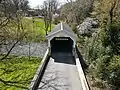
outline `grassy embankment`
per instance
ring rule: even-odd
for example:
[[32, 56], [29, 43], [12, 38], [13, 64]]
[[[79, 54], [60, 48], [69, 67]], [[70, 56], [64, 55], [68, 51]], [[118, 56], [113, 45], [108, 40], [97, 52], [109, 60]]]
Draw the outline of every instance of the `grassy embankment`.
[[41, 58], [32, 57], [29, 61], [29, 58], [27, 57], [14, 57], [13, 59], [13, 56], [8, 57], [12, 59], [6, 59], [2, 61], [0, 61], [0, 90], [24, 90], [28, 89], [29, 86], [31, 81], [33, 78], [36, 72], [36, 71], [40, 64], [41, 60]]

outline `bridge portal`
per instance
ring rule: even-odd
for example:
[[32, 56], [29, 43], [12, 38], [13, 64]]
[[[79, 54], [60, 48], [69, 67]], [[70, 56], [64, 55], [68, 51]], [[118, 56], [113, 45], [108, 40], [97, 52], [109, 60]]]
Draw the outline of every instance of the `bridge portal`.
[[57, 25], [56, 26], [52, 31], [52, 32], [49, 33], [47, 37], [48, 41], [48, 46], [51, 52], [70, 52], [74, 51], [76, 43], [76, 36], [69, 26], [68, 25], [64, 23], [61, 23]]
[[67, 37], [56, 37], [52, 39], [50, 43], [51, 43], [51, 51], [54, 52], [72, 52], [73, 46], [73, 40], [71, 38]]

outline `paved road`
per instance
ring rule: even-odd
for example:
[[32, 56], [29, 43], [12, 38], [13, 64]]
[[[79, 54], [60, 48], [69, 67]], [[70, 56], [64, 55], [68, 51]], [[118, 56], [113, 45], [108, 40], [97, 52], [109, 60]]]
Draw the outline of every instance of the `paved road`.
[[78, 74], [74, 59], [70, 53], [56, 53], [51, 56], [53, 57], [51, 57], [46, 69], [46, 70], [42, 79], [42, 81], [39, 86], [38, 90], [82, 90], [81, 85]]
[[[23, 56], [29, 56], [29, 52], [30, 50], [30, 55], [33, 56], [41, 57], [42, 58], [43, 57], [45, 52], [47, 49], [47, 44], [45, 43], [32, 43], [28, 44], [30, 43], [21, 42], [21, 44], [17, 44], [13, 49], [10, 54], [15, 55], [17, 55], [20, 56], [18, 55]], [[6, 54], [13, 44], [13, 43], [9, 44], [7, 47], [3, 46], [2, 47], [1, 49], [0, 47], [0, 54], [3, 53], [5, 53]]]

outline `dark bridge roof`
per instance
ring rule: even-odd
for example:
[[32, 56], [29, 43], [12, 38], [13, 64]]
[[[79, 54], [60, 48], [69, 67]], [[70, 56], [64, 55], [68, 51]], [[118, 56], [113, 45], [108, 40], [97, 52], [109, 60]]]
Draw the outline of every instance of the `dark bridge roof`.
[[75, 35], [71, 28], [65, 23], [58, 23], [60, 24], [56, 25], [54, 29], [49, 33], [48, 32], [48, 36], [46, 37], [48, 37], [59, 32], [64, 31], [65, 31], [69, 33], [73, 36], [75, 36]]

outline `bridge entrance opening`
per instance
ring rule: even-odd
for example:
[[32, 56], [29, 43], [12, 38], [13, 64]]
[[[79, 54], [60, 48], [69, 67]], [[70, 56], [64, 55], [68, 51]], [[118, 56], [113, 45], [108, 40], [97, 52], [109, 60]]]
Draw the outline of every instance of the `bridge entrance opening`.
[[67, 37], [56, 37], [52, 39], [50, 43], [51, 43], [51, 52], [72, 52], [73, 46], [73, 40], [71, 38]]

